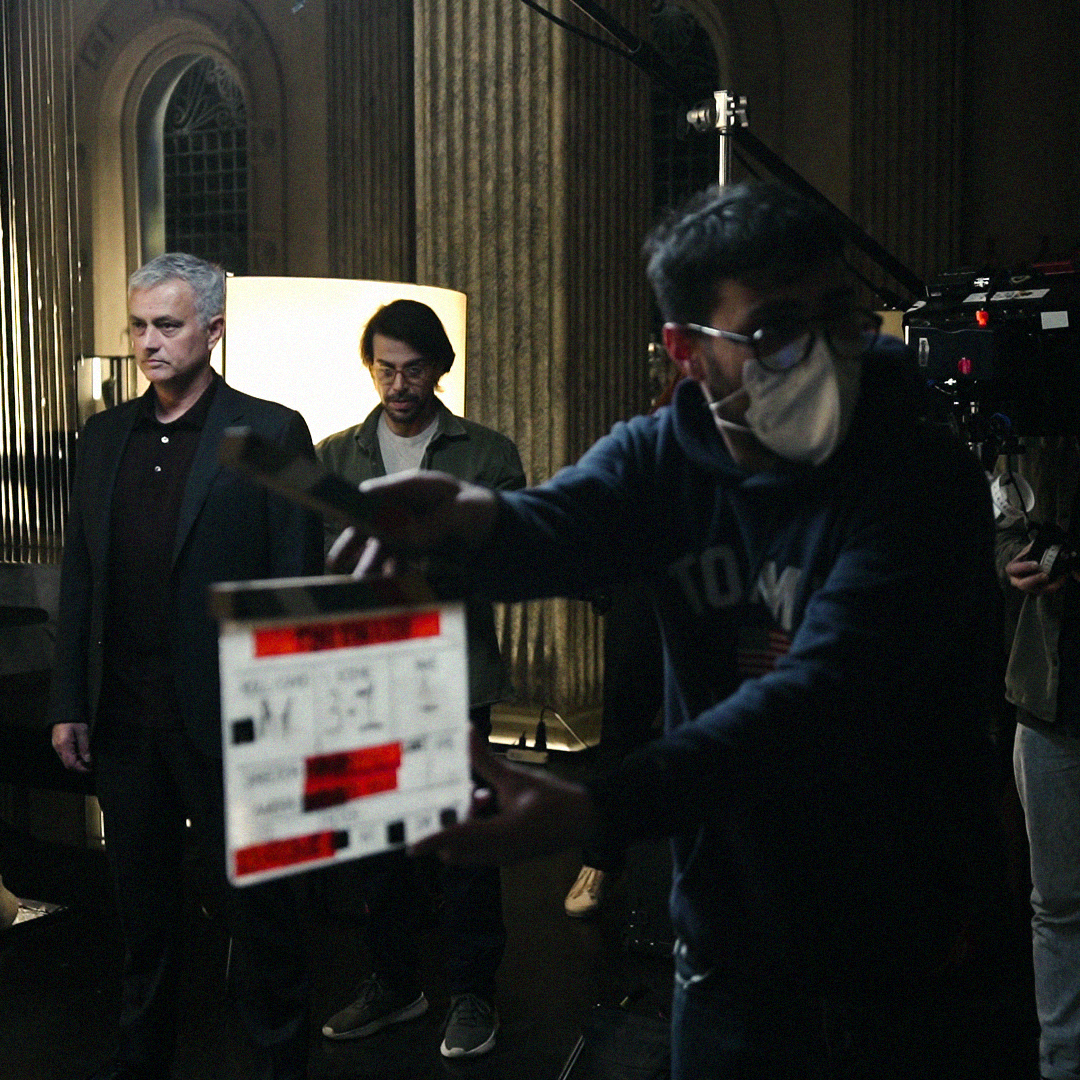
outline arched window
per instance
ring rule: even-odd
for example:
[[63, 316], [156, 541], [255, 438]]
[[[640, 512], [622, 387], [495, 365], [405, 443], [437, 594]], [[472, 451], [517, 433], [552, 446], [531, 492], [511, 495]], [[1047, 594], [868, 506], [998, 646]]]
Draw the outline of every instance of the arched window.
[[[686, 118], [686, 105], [655, 81], [652, 91], [653, 220], [659, 220], [667, 210], [679, 206], [693, 194], [717, 182], [719, 169], [720, 135], [716, 132], [701, 133], [691, 128]], [[694, 102], [709, 100], [720, 87], [720, 65], [708, 32], [689, 10], [675, 0], [650, 0], [651, 43], [674, 70], [680, 72], [692, 88]], [[653, 332], [649, 368], [655, 400], [670, 391], [675, 372], [672, 364], [659, 344], [662, 318], [654, 302], [652, 308]]]
[[242, 89], [227, 65], [212, 56], [187, 56], [175, 57], [150, 80], [139, 108], [138, 127], [142, 256], [144, 261], [166, 251], [185, 251], [218, 263], [234, 274], [246, 274], [249, 265], [248, 216], [247, 119]]
[[[691, 129], [686, 120], [684, 107], [658, 83], [654, 83], [652, 103], [653, 123], [653, 203], [654, 217], [667, 208], [679, 205], [692, 194], [716, 182], [719, 168], [720, 136], [715, 132], [702, 134]], [[650, 11], [652, 45], [693, 87], [695, 101], [711, 99], [714, 91], [722, 89], [717, 55], [707, 31], [689, 10], [675, 0], [652, 0]]]

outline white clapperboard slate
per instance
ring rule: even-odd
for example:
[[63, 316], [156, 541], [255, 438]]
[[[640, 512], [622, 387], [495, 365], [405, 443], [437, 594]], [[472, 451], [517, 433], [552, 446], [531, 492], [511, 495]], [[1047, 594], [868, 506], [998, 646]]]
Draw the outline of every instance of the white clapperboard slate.
[[425, 586], [399, 580], [328, 577], [214, 585], [211, 606], [219, 621], [227, 873], [232, 884], [242, 886], [401, 847], [463, 818], [471, 791], [468, 757], [468, 693], [464, 606], [433, 599]]

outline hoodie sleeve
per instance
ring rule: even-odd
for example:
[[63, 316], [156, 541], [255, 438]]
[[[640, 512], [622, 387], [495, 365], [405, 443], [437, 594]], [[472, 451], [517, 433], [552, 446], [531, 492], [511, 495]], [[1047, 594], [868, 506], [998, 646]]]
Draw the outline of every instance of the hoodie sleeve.
[[500, 490], [498, 514], [491, 543], [475, 554], [468, 571], [476, 587], [492, 599], [505, 602], [556, 596], [589, 596], [608, 586], [613, 578], [633, 576], [650, 563], [658, 546], [651, 522], [656, 519], [657, 500], [648, 482], [646, 465], [656, 432], [650, 418], [640, 417], [628, 423], [620, 423], [588, 451], [577, 464], [563, 469], [544, 485], [520, 491]]
[[[969, 749], [979, 724], [988, 714], [998, 592], [993, 568], [993, 526], [987, 485], [977, 462], [949, 439], [912, 439], [899, 467], [870, 472], [854, 511], [836, 514], [829, 525], [838, 535], [834, 556], [813, 583], [787, 652], [768, 674], [745, 679], [733, 693], [700, 710], [682, 690], [698, 669], [717, 663], [690, 623], [681, 627], [683, 656], [668, 673], [669, 731], [591, 785], [602, 821], [624, 840], [673, 833], [702, 823], [730, 796], [793, 790], [827, 781], [889, 784], [893, 775], [910, 782], [916, 757], [920, 776], [932, 784], [935, 764]], [[666, 551], [655, 503], [658, 497], [679, 502], [679, 489], [645, 481], [650, 450], [632, 428], [614, 433], [573, 469], [554, 478], [544, 489], [503, 500], [496, 532], [504, 581], [521, 596], [570, 592], [606, 573], [617, 576], [658, 563]]]

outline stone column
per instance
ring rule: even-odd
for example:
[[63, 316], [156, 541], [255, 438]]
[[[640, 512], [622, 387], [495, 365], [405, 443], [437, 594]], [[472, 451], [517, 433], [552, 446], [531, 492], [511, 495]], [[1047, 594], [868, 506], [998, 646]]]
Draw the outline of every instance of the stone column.
[[[573, 460], [616, 419], [641, 410], [647, 401], [645, 363], [648, 319], [639, 253], [649, 202], [648, 85], [634, 67], [591, 44], [574, 38], [516, 0], [427, 0], [415, 7], [415, 66], [417, 281], [462, 290], [469, 296], [467, 414], [516, 439], [531, 483], [542, 481]], [[509, 642], [516, 687], [528, 700], [570, 710], [598, 703], [601, 677], [600, 626], [587, 604], [560, 601], [518, 606], [503, 620], [504, 643]], [[553, 3], [556, 13], [598, 32], [567, 4]]]
[[415, 265], [412, 0], [326, 0], [328, 119], [329, 254], [331, 275], [382, 280], [414, 281]]
[[962, 142], [963, 0], [855, 0], [853, 63], [853, 158], [852, 215], [881, 244], [923, 278], [954, 268], [961, 240], [963, 146]]

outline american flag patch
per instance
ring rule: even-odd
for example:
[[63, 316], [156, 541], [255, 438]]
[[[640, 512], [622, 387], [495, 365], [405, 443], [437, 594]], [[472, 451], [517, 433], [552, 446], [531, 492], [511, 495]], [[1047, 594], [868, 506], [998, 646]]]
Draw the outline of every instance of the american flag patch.
[[736, 665], [739, 676], [745, 678], [762, 676], [774, 670], [777, 660], [790, 650], [791, 638], [781, 628], [764, 626], [746, 626], [739, 629], [736, 650]]

